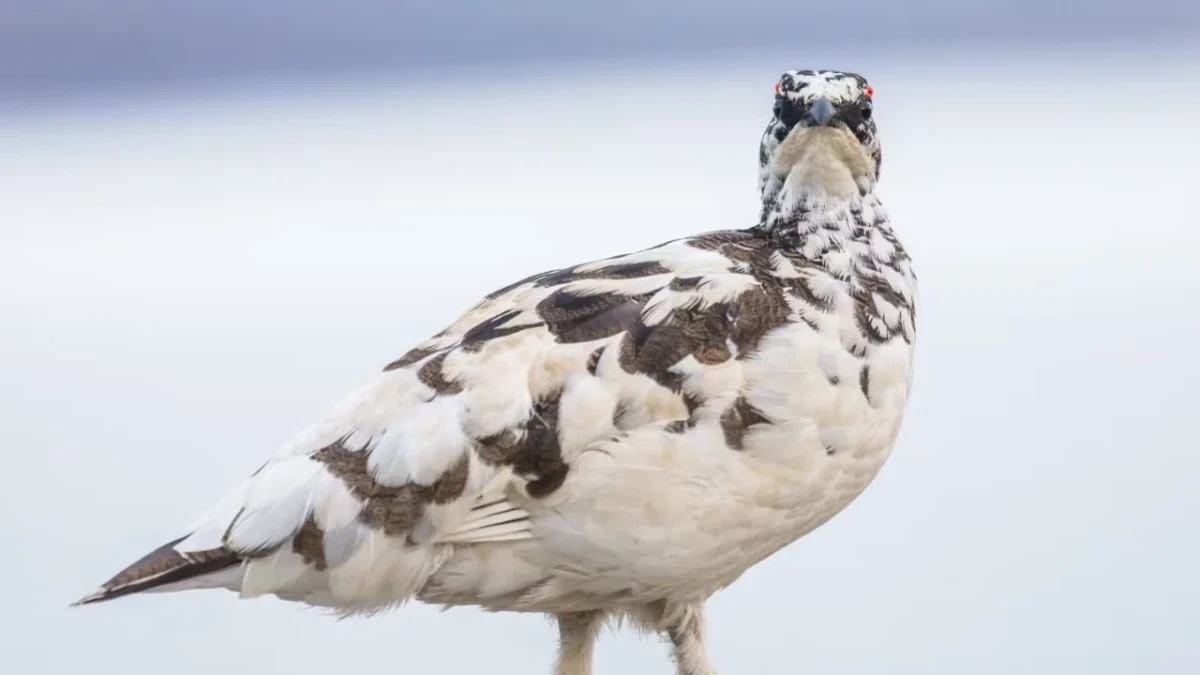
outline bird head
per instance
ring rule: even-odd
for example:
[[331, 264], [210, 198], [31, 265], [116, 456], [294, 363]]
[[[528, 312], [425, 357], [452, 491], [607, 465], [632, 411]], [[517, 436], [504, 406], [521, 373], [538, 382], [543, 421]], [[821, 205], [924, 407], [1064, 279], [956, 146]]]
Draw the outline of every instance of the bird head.
[[873, 89], [862, 76], [854, 73], [824, 70], [795, 70], [784, 73], [776, 84], [773, 114], [762, 137], [759, 159], [760, 168], [759, 185], [765, 203], [774, 199], [789, 182], [797, 190], [837, 195], [842, 192], [864, 192], [878, 179], [881, 154], [873, 113]]

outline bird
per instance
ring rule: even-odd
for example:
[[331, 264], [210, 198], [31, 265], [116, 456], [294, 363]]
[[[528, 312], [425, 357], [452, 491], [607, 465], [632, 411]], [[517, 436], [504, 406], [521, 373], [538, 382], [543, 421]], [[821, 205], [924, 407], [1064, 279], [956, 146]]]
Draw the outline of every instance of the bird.
[[326, 608], [338, 617], [374, 615], [413, 602], [545, 614], [558, 628], [557, 675], [589, 675], [597, 636], [604, 626], [629, 624], [662, 637], [679, 675], [711, 675], [705, 608], [707, 600], [756, 565], [835, 517], [874, 481], [897, 441], [911, 392], [918, 280], [878, 195], [882, 151], [874, 117], [874, 89], [861, 74], [834, 70], [788, 70], [775, 83], [771, 116], [758, 145], [760, 211], [750, 226], [683, 236], [645, 249], [535, 274], [485, 295], [451, 324], [372, 375], [171, 540], [125, 568], [75, 605], [97, 603], [136, 593], [218, 588]]

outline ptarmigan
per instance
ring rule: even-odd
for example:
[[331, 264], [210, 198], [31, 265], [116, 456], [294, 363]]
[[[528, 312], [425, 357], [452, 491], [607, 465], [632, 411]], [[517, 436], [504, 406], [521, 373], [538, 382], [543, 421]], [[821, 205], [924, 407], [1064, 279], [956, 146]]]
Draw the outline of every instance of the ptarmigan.
[[860, 74], [829, 71], [788, 71], [775, 86], [774, 113], [759, 146], [761, 216], [754, 227], [698, 234], [629, 254], [534, 275], [490, 294], [443, 331], [410, 350], [278, 451], [268, 462], [178, 537], [134, 563], [79, 603], [102, 601], [137, 592], [227, 587], [248, 598], [269, 594], [350, 614], [375, 612], [408, 601], [549, 613], [557, 619], [561, 637], [558, 674], [589, 674], [594, 640], [601, 624], [611, 617], [629, 618], [669, 637], [680, 675], [712, 673], [705, 647], [703, 608], [706, 599], [760, 561], [824, 523], [853, 501], [877, 475], [897, 439], [911, 385], [917, 281], [876, 194], [881, 156], [873, 115], [872, 89]]

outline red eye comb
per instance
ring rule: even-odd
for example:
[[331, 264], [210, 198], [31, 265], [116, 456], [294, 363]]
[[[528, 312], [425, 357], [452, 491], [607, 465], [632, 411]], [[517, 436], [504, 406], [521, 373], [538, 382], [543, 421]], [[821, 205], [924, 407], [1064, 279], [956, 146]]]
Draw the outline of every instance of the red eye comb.
[[776, 95], [779, 95], [781, 92], [781, 84], [777, 82], [774, 88]]
[[865, 90], [865, 93], [867, 97], [873, 97], [874, 92], [873, 87], [868, 86]]

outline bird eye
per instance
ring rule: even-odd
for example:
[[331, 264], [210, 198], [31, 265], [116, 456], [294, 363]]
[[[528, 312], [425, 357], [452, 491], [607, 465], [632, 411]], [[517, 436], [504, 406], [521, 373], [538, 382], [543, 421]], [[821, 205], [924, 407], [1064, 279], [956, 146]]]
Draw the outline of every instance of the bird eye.
[[775, 100], [774, 113], [777, 119], [785, 126], [790, 128], [796, 125], [802, 117], [802, 111], [797, 103], [785, 97], [780, 97]]

